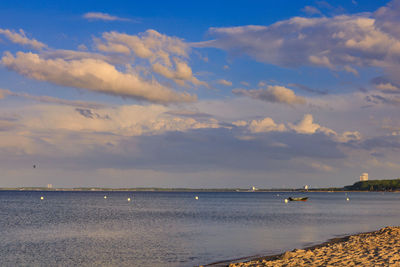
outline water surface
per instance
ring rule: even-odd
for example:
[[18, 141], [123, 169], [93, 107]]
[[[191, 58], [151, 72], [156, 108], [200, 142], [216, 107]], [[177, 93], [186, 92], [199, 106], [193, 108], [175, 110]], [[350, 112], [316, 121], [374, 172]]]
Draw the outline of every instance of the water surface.
[[[216, 193], [192, 192], [54, 192], [0, 191], [0, 266], [71, 266], [75, 265], [86, 266], [191, 266], [253, 255], [275, 254], [285, 250], [312, 245], [336, 236], [373, 230], [390, 225], [400, 225], [400, 193], [348, 193], [350, 201], [346, 201], [346, 193], [321, 193], [317, 192], [303, 193], [225, 192]], [[309, 195], [309, 201], [284, 203], [284, 198]]]

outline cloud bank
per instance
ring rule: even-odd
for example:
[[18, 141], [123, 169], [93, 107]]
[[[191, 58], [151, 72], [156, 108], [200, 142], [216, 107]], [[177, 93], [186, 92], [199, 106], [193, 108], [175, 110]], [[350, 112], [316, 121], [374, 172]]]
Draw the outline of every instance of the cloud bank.
[[[285, 67], [314, 66], [337, 70], [343, 70], [358, 76], [357, 67], [376, 67], [383, 68], [393, 79], [397, 79], [397, 74], [399, 69], [400, 49], [400, 22], [399, 18], [400, 12], [400, 1], [396, 0], [372, 13], [365, 13], [346, 15], [338, 15], [331, 17], [321, 17], [315, 18], [295, 17], [277, 22], [268, 26], [258, 25], [250, 25], [234, 27], [211, 27], [208, 32], [216, 39], [209, 41], [197, 43], [196, 46], [203, 47], [214, 47], [229, 51], [236, 55], [247, 55], [258, 61]], [[307, 11], [313, 11], [309, 7]]]
[[[37, 53], [19, 51], [15, 55], [6, 51], [1, 59], [1, 64], [7, 68], [29, 78], [41, 81], [46, 81], [57, 85], [85, 89], [90, 91], [142, 100], [155, 103], [165, 104], [187, 102], [194, 102], [198, 97], [185, 91], [191, 85], [208, 87], [207, 83], [199, 80], [194, 76], [188, 62], [190, 47], [181, 39], [164, 35], [153, 30], [149, 30], [139, 35], [131, 35], [114, 32], [103, 33], [102, 39], [94, 38], [97, 49], [102, 53], [50, 49]], [[0, 34], [4, 34], [15, 42], [41, 48], [47, 46], [35, 40], [26, 38], [23, 32], [15, 33], [8, 30], [1, 30]], [[173, 80], [178, 86], [172, 87], [167, 81]], [[135, 57], [142, 59], [135, 61]]]
[[32, 53], [17, 52], [15, 57], [10, 53], [6, 53], [2, 58], [1, 63], [8, 68], [30, 78], [42, 81], [47, 81], [59, 85], [85, 89], [97, 92], [134, 98], [159, 103], [184, 102], [193, 102], [197, 98], [187, 93], [178, 93], [162, 85], [155, 80], [144, 80], [138, 74], [133, 72], [127, 73], [122, 72], [116, 69], [116, 67], [104, 61], [97, 59], [65, 60], [60, 58], [56, 59], [45, 59], [38, 54]]

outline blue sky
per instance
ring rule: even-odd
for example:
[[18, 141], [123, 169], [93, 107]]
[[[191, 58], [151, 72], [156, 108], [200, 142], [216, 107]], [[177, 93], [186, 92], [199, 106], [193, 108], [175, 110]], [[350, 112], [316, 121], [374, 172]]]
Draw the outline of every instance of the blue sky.
[[338, 186], [352, 184], [362, 172], [369, 172], [371, 178], [395, 178], [399, 177], [400, 122], [398, 118], [400, 101], [400, 82], [398, 75], [400, 56], [400, 1], [354, 1], [200, 1], [153, 1], [149, 2], [123, 1], [1, 1], [0, 6], [0, 167], [4, 175], [0, 186], [41, 186], [50, 183], [57, 187], [92, 186], [131, 187], [151, 186], [158, 187], [260, 187]]

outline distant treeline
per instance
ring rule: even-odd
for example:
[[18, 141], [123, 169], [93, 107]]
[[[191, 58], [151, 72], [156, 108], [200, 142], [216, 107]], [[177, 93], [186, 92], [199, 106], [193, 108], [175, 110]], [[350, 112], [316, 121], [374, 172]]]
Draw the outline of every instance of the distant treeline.
[[375, 180], [361, 181], [357, 182], [352, 185], [344, 187], [344, 190], [348, 190], [367, 191], [395, 191], [400, 190], [400, 178], [396, 179], [388, 180]]

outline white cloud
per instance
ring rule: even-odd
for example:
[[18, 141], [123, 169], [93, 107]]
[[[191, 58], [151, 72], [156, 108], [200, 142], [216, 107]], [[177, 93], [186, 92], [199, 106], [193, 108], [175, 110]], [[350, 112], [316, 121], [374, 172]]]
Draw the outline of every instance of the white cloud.
[[130, 19], [124, 18], [119, 17], [110, 15], [106, 13], [96, 12], [88, 12], [83, 15], [83, 18], [90, 20], [97, 20], [114, 21], [131, 21]]
[[306, 6], [301, 10], [304, 12], [310, 15], [321, 14], [321, 11], [316, 8], [317, 7], [310, 6]]
[[107, 52], [118, 53], [127, 55], [132, 54], [140, 58], [148, 60], [152, 70], [166, 78], [174, 80], [178, 85], [185, 85], [186, 81], [190, 82], [195, 85], [202, 85], [207, 87], [209, 85], [193, 76], [192, 70], [186, 62], [190, 48], [189, 45], [182, 40], [176, 37], [171, 37], [160, 33], [154, 30], [147, 30], [147, 31], [138, 35], [131, 35], [114, 32], [107, 32], [102, 34], [103, 39], [96, 39], [97, 49], [103, 52]]
[[[188, 93], [175, 91], [164, 78], [172, 80], [179, 86], [185, 86], [181, 89], [185, 90], [191, 85], [209, 87], [207, 83], [196, 78], [193, 74], [191, 67], [188, 65], [190, 46], [181, 39], [161, 34], [154, 30], [147, 30], [146, 32], [136, 35], [131, 35], [114, 32], [107, 32], [102, 34], [102, 39], [94, 38], [97, 48], [100, 52], [96, 53], [88, 51], [79, 51], [56, 49], [51, 49], [37, 53], [31, 53], [17, 52], [15, 56], [9, 52], [5, 52], [1, 60], [2, 64], [8, 68], [30, 78], [42, 81], [47, 81], [59, 85], [85, 89], [98, 92], [132, 98], [157, 103], [191, 102], [196, 101], [197, 97]], [[14, 34], [13, 37], [25, 38], [18, 42], [42, 47], [36, 41], [27, 39], [21, 29], [21, 34]], [[9, 36], [9, 30], [0, 32]]]
[[221, 79], [217, 81], [217, 83], [223, 85], [228, 86], [232, 86], [232, 82], [231, 81], [223, 80], [225, 79]]
[[238, 127], [242, 127], [247, 125], [248, 123], [246, 121], [240, 120], [238, 121], [236, 121], [232, 122], [232, 124]]
[[149, 59], [151, 63], [156, 62], [160, 62], [167, 66], [171, 66], [171, 55], [176, 57], [187, 58], [190, 49], [189, 45], [179, 38], [175, 37], [171, 37], [160, 33], [154, 30], [147, 30], [147, 31], [138, 35], [131, 35], [115, 32], [107, 32], [102, 34], [102, 40], [96, 40], [98, 50], [110, 52], [109, 51], [119, 52], [113, 50], [113, 45], [117, 44], [122, 45], [130, 49], [137, 57]]
[[343, 67], [345, 71], [353, 74], [356, 76], [360, 75], [359, 74], [357, 70], [356, 69], [346, 65], [346, 66]]
[[112, 43], [106, 45], [101, 43], [100, 42], [97, 46], [98, 49], [103, 52], [119, 53], [123, 54], [128, 55], [131, 53], [130, 49], [126, 46], [122, 44]]
[[390, 92], [395, 93], [396, 93], [400, 92], [400, 88], [397, 86], [389, 82], [385, 82], [387, 83], [380, 83], [375, 85], [376, 88], [382, 91]]
[[175, 63], [175, 69], [173, 69], [166, 67], [166, 66], [159, 63], [154, 63], [152, 66], [153, 71], [169, 79], [170, 79], [174, 80], [177, 84], [184, 85], [184, 81], [189, 81], [196, 85], [201, 85], [208, 86], [206, 82], [200, 81], [195, 77], [194, 77], [191, 69], [187, 64], [187, 63], [176, 58], [172, 59]]
[[263, 87], [267, 86], [267, 83], [263, 81], [261, 81], [258, 83], [258, 87]]
[[82, 44], [80, 44], [79, 46], [78, 44], [78, 49], [82, 51], [87, 51], [88, 49], [86, 45]]
[[310, 114], [306, 114], [301, 121], [296, 124], [289, 123], [289, 127], [293, 130], [298, 133], [305, 134], [313, 134], [317, 132], [317, 131], [322, 132], [329, 135], [330, 134], [337, 134], [332, 130], [330, 129], [313, 122], [313, 116]]
[[15, 43], [32, 47], [39, 50], [47, 47], [47, 45], [34, 39], [30, 39], [26, 36], [25, 32], [21, 29], [20, 28], [19, 33], [5, 29], [1, 29], [0, 27], [0, 34], [5, 36], [6, 37], [11, 41]]
[[361, 135], [358, 131], [345, 131], [342, 135], [337, 137], [337, 140], [344, 143], [355, 140], [361, 140], [362, 136]]
[[44, 59], [39, 54], [18, 52], [15, 57], [10, 53], [6, 52], [2, 59], [1, 63], [8, 68], [30, 78], [42, 81], [47, 81], [59, 85], [85, 89], [92, 91], [144, 100], [159, 103], [186, 102], [196, 101], [196, 97], [187, 93], [178, 93], [169, 88], [162, 85], [155, 80], [145, 80], [136, 73], [132, 72], [126, 73], [120, 71], [114, 66], [102, 60], [97, 59], [65, 60], [61, 58], [53, 59]]
[[309, 62], [316, 65], [327, 67], [333, 69], [334, 69], [334, 67], [330, 61], [330, 59], [326, 56], [320, 56], [310, 55], [309, 58]]
[[296, 17], [286, 20], [280, 21], [268, 26], [252, 25], [209, 29], [210, 34], [216, 37], [212, 40], [195, 44], [200, 47], [215, 47], [230, 51], [236, 55], [246, 54], [258, 61], [288, 67], [294, 67], [308, 65], [318, 66], [333, 69], [343, 69], [357, 75], [354, 67], [382, 67], [394, 77], [399, 70], [400, 46], [400, 22], [398, 18], [400, 14], [400, 1], [393, 1], [386, 7], [382, 8], [375, 13], [364, 13], [348, 15], [339, 15], [331, 17], [310, 18]]
[[306, 102], [305, 98], [296, 95], [292, 90], [282, 86], [268, 86], [267, 89], [250, 90], [238, 89], [234, 89], [232, 92], [237, 95], [250, 97], [251, 98], [269, 102], [279, 103], [283, 103], [291, 105], [298, 104], [305, 104]]
[[320, 128], [320, 125], [315, 123], [313, 123], [313, 116], [310, 114], [306, 114], [302, 120], [295, 125], [296, 124], [289, 124], [291, 129], [292, 129], [299, 133], [309, 134], [313, 134], [314, 133]]
[[277, 132], [281, 132], [286, 131], [286, 128], [284, 124], [276, 124], [271, 118], [267, 117], [261, 120], [252, 120], [249, 125], [248, 127], [251, 133], [258, 133]]
[[322, 133], [330, 137], [337, 142], [346, 143], [350, 141], [357, 140], [361, 140], [361, 134], [357, 131], [346, 131], [341, 134], [339, 134], [330, 128], [324, 127], [319, 124], [315, 123], [312, 114], [306, 114], [301, 121], [296, 124], [289, 123], [288, 125], [290, 129], [291, 129], [297, 133], [304, 134], [309, 134]]

